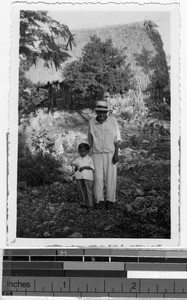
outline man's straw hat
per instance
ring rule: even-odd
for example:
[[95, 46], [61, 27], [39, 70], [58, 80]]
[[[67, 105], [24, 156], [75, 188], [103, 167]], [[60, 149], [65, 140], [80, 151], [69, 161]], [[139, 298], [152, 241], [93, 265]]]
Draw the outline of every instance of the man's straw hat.
[[101, 101], [97, 101], [95, 110], [98, 111], [107, 111], [108, 113], [108, 105], [107, 101], [99, 100]]

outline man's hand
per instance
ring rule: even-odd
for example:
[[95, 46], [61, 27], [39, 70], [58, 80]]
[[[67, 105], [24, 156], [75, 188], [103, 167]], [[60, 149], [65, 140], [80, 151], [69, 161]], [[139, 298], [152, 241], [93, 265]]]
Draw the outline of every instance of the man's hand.
[[78, 170], [78, 166], [76, 164], [75, 166], [75, 172], [79, 171]]
[[116, 152], [113, 156], [112, 160], [113, 164], [115, 164], [119, 161], [118, 154]]

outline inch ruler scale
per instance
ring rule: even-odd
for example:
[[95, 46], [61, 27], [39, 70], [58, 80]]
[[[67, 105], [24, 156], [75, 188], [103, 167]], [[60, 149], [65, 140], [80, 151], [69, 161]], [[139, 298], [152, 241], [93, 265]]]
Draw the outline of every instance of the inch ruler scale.
[[42, 296], [83, 297], [126, 297], [173, 298], [187, 298], [187, 251], [181, 250], [166, 250], [112, 249], [68, 249], [5, 249], [3, 252], [3, 257], [2, 296]]

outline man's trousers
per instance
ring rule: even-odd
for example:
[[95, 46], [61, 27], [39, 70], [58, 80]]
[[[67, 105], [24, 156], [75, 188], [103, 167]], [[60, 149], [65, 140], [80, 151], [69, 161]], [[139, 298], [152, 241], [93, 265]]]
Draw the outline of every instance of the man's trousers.
[[114, 153], [103, 153], [95, 154], [95, 152], [92, 156], [94, 163], [94, 169], [95, 167], [94, 174], [94, 195], [96, 199], [96, 203], [98, 203], [105, 200], [104, 197], [104, 183], [106, 187], [106, 201], [115, 202], [116, 194], [116, 182], [117, 168], [117, 164], [113, 164], [112, 160], [113, 158]]

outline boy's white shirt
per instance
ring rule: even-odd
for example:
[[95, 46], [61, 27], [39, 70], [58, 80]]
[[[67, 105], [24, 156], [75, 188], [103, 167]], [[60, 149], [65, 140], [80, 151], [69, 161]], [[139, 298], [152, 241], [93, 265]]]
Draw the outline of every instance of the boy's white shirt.
[[[88, 155], [86, 155], [86, 156], [82, 158], [83, 157], [79, 157], [74, 161], [74, 165], [77, 165], [78, 167], [78, 169], [75, 173], [75, 179], [80, 179], [93, 180], [93, 175], [94, 165], [93, 159]], [[90, 166], [93, 170], [83, 170], [81, 173], [79, 170], [81, 167], [85, 167], [86, 166]]]

